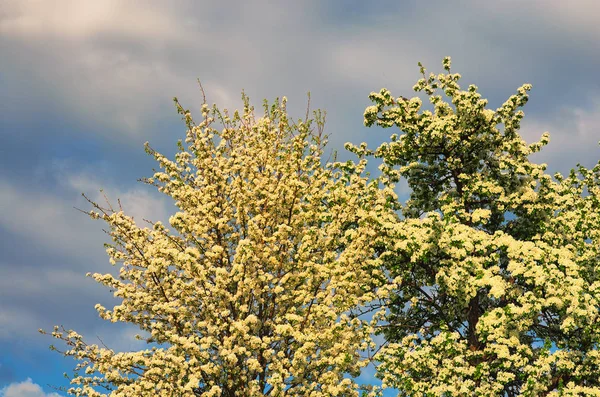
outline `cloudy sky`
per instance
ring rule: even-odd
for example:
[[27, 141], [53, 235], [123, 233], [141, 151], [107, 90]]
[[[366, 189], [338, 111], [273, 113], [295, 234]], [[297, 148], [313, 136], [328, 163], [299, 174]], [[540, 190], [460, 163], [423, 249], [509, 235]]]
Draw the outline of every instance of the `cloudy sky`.
[[102, 202], [101, 188], [114, 203], [119, 197], [126, 212], [138, 218], [166, 221], [175, 208], [170, 201], [136, 179], [151, 176], [155, 163], [143, 150], [143, 142], [171, 157], [186, 131], [171, 101], [176, 95], [187, 109], [198, 109], [202, 99], [195, 79], [201, 78], [209, 102], [230, 108], [240, 107], [242, 88], [258, 106], [264, 98], [288, 97], [291, 116], [302, 117], [306, 106], [306, 93], [310, 90], [313, 107], [325, 108], [332, 149], [343, 151], [343, 142], [378, 144], [389, 136], [390, 131], [361, 126], [369, 92], [386, 87], [395, 95], [412, 96], [411, 88], [419, 77], [417, 63], [421, 60], [430, 71], [442, 72], [441, 59], [448, 54], [453, 59], [453, 71], [463, 74], [462, 85], [476, 84], [495, 110], [523, 83], [534, 84], [522, 131], [528, 142], [537, 139], [545, 130], [551, 133], [551, 144], [535, 159], [548, 163], [551, 171], [567, 171], [578, 162], [591, 167], [600, 156], [598, 141], [600, 137], [600, 3], [595, 0], [562, 0], [362, 1], [119, 1], [2, 0], [0, 14], [0, 242], [0, 397], [57, 397], [50, 385], [68, 385], [61, 373], [70, 373], [76, 362], [47, 349], [54, 339], [37, 333], [38, 327], [50, 330], [56, 323], [78, 331], [93, 343], [97, 337], [116, 350], [133, 350], [142, 346], [133, 339], [136, 329], [103, 322], [98, 318], [93, 304], [114, 302], [111, 293], [84, 276], [86, 272], [113, 272], [102, 245], [106, 240], [101, 225], [73, 208], [90, 209], [80, 193]]

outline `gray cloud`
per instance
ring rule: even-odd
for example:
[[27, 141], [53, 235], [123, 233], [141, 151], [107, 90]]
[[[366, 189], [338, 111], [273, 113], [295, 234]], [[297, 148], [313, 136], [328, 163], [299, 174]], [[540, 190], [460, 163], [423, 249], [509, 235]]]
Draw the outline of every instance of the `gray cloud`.
[[[48, 251], [81, 258], [88, 257], [90, 252], [96, 251], [97, 243], [90, 239], [91, 236], [100, 237], [99, 233], [94, 233], [91, 228], [90, 222], [85, 223], [80, 221], [86, 216], [76, 217], [77, 212], [70, 206], [68, 201], [63, 200], [52, 193], [21, 188], [6, 180], [1, 180], [0, 185], [0, 205], [4, 208], [10, 208], [10, 211], [1, 211], [0, 216], [0, 225], [11, 232], [29, 240], [34, 249], [42, 248]], [[91, 233], [85, 233], [84, 230]]]
[[[190, 106], [199, 102], [199, 92], [194, 83], [196, 77], [201, 77], [212, 100], [231, 107], [241, 88], [254, 89], [245, 84], [262, 85], [266, 79], [276, 84], [278, 79], [290, 81], [295, 71], [289, 69], [290, 56], [300, 63], [306, 55], [305, 46], [308, 39], [300, 29], [304, 7], [292, 8], [270, 6], [267, 13], [263, 4], [226, 9], [207, 5], [197, 8], [191, 3], [180, 3], [180, 7], [156, 1], [150, 8], [147, 3], [108, 2], [90, 7], [90, 3], [67, 1], [30, 3], [11, 1], [0, 23], [0, 29], [8, 56], [5, 67], [16, 76], [9, 88], [19, 91], [18, 82], [31, 86], [31, 78], [35, 81], [36, 92], [42, 91], [66, 113], [82, 122], [107, 127], [114, 132], [104, 131], [108, 138], [117, 133], [140, 139], [157, 119], [156, 114], [172, 108], [166, 106], [174, 94], [180, 97]], [[280, 42], [283, 30], [298, 28], [300, 34], [296, 37], [292, 34], [284, 45]], [[294, 48], [299, 40], [303, 41], [297, 52]], [[23, 72], [22, 65], [30, 65]], [[12, 92], [17, 97], [25, 94]]]
[[[37, 334], [38, 327], [50, 331], [55, 324], [62, 324], [84, 334], [109, 335], [110, 346], [129, 346], [138, 341], [132, 341], [131, 329], [126, 327], [108, 329], [93, 308], [97, 302], [108, 307], [116, 303], [107, 289], [84, 275], [89, 272], [118, 274], [118, 268], [109, 265], [101, 243], [111, 241], [101, 230], [107, 226], [102, 222], [90, 220], [87, 216], [76, 211], [73, 206], [87, 210], [91, 207], [78, 193], [83, 191], [93, 200], [106, 207], [103, 195], [97, 189], [104, 187], [104, 192], [115, 207], [119, 197], [127, 214], [133, 216], [140, 227], [147, 226], [143, 219], [167, 223], [169, 214], [168, 201], [157, 192], [152, 192], [153, 187], [122, 189], [110, 182], [102, 181], [82, 165], [77, 172], [71, 162], [57, 162], [45, 171], [38, 171], [40, 178], [47, 176], [53, 178], [61, 193], [37, 191], [24, 188], [5, 180], [0, 181], [0, 206], [12, 209], [0, 213], [0, 225], [6, 230], [28, 240], [18, 262], [0, 260], [0, 271], [9, 277], [0, 277], [0, 299], [3, 303], [0, 308], [0, 341], [11, 342], [35, 341], [36, 345], [53, 343], [50, 339], [42, 341]], [[38, 262], [31, 258], [31, 251], [41, 250], [46, 254], [45, 260]]]
[[[242, 3], [148, 2], [104, 2], [100, 4], [62, 0], [54, 3], [9, 1], [0, 22], [6, 59], [4, 67], [12, 77], [8, 88], [17, 99], [30, 96], [31, 89], [45, 94], [36, 99], [41, 110], [50, 98], [54, 107], [90, 132], [125, 145], [161, 137], [156, 127], [158, 121], [175, 117], [169, 99], [175, 94], [191, 109], [199, 107], [200, 95], [195, 83], [196, 76], [203, 80], [210, 101], [229, 107], [240, 107], [239, 92], [243, 87], [258, 103], [263, 97], [288, 96], [292, 112], [300, 116], [304, 112], [306, 90], [312, 90], [314, 104], [329, 110], [329, 132], [336, 147], [365, 135], [360, 124], [368, 92], [385, 86], [407, 97], [418, 75], [417, 60], [436, 72], [443, 56], [452, 54], [456, 69], [465, 75], [465, 82], [480, 84], [496, 102], [502, 101], [524, 82], [532, 82], [545, 93], [553, 89], [572, 94], [571, 83], [581, 91], [600, 87], [585, 88], [586, 79], [574, 69], [588, 70], [600, 64], [600, 58], [589, 48], [596, 45], [597, 28], [591, 15], [598, 5], [590, 1], [571, 2], [569, 7], [558, 1], [519, 3], [512, 1], [498, 3], [463, 1], [459, 5], [436, 1], [427, 8], [411, 1], [402, 6], [387, 2], [352, 13], [344, 9], [344, 2], [335, 6], [314, 2], [275, 4], [264, 2]], [[545, 95], [533, 109], [578, 102], [575, 96], [558, 98]], [[579, 57], [580, 66], [568, 60], [556, 48]], [[15, 114], [22, 112], [24, 100], [11, 101]], [[573, 77], [563, 72], [568, 66], [573, 70]]]
[[108, 206], [105, 202], [104, 194], [108, 197], [110, 203], [118, 210], [117, 199], [120, 199], [126, 213], [134, 217], [139, 227], [147, 226], [143, 219], [166, 222], [175, 208], [164, 195], [158, 193], [154, 187], [132, 183], [132, 187], [123, 189], [115, 185], [117, 181], [109, 180], [102, 180], [95, 175], [92, 167], [66, 160], [57, 160], [47, 167], [36, 171], [39, 179], [49, 178], [54, 185], [61, 187], [56, 191], [42, 191], [24, 187], [8, 180], [0, 180], [0, 205], [11, 210], [0, 212], [0, 225], [12, 232], [30, 240], [37, 246], [43, 246], [48, 250], [74, 258], [84, 259], [89, 258], [91, 252], [99, 252], [97, 248], [103, 251], [100, 236], [104, 236], [101, 231], [102, 225], [77, 211], [74, 207], [89, 211], [91, 205], [79, 194], [84, 193], [91, 199], [104, 207]]
[[[416, 63], [421, 60], [430, 71], [441, 72], [441, 58], [452, 55], [454, 70], [463, 74], [462, 84], [476, 83], [495, 109], [525, 81], [534, 85], [522, 130], [527, 141], [537, 140], [543, 131], [551, 132], [551, 144], [534, 159], [549, 163], [550, 170], [566, 171], [578, 161], [591, 166], [598, 157], [597, 130], [600, 120], [600, 80], [593, 78], [600, 65], [600, 26], [596, 21], [600, 6], [595, 0], [547, 0], [487, 2], [464, 0], [457, 2], [384, 1], [373, 3], [352, 1], [258, 2], [129, 1], [4, 0], [0, 13], [0, 138], [12, 151], [0, 152], [5, 159], [31, 158], [30, 169], [3, 169], [0, 178], [0, 207], [0, 233], [9, 242], [0, 261], [0, 342], [34, 349], [53, 340], [33, 337], [37, 329], [62, 323], [86, 336], [100, 335], [109, 346], [125, 350], [137, 347], [133, 327], [102, 323], [92, 308], [95, 303], [111, 304], [110, 292], [83, 276], [87, 271], [116, 272], [108, 263], [101, 243], [108, 240], [100, 228], [104, 227], [71, 208], [90, 209], [79, 193], [84, 192], [100, 204], [105, 200], [97, 190], [102, 187], [113, 204], [120, 197], [125, 210], [143, 225], [142, 218], [166, 222], [174, 208], [169, 199], [147, 187], [123, 180], [116, 170], [138, 169], [141, 159], [124, 153], [141, 151], [141, 144], [147, 140], [159, 151], [172, 150], [184, 131], [171, 103], [171, 96], [178, 96], [185, 107], [198, 110], [201, 98], [195, 79], [200, 77], [210, 101], [229, 108], [241, 107], [240, 90], [245, 89], [260, 112], [261, 99], [287, 95], [292, 116], [304, 116], [307, 90], [312, 92], [312, 107], [327, 108], [332, 148], [341, 149], [344, 142], [368, 142], [372, 148], [396, 131], [362, 128], [362, 115], [370, 93], [386, 86], [396, 95], [413, 96], [412, 86], [419, 77]], [[34, 390], [34, 384], [25, 382], [9, 390]], [[397, 190], [406, 195], [405, 182]], [[107, 153], [97, 153], [96, 147], [104, 147]]]

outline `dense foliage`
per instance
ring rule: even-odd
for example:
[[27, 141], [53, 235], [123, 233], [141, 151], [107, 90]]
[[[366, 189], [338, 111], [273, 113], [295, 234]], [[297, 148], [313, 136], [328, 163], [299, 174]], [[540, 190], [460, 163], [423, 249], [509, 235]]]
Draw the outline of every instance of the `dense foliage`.
[[[464, 92], [457, 83], [461, 76], [450, 72], [450, 58], [445, 58], [443, 64], [448, 73], [427, 76], [421, 64], [422, 77], [413, 90], [426, 92], [434, 111], [421, 111], [421, 99], [393, 98], [385, 88], [369, 96], [374, 105], [367, 108], [364, 115], [366, 126], [398, 127], [402, 132], [375, 150], [374, 155], [382, 159], [382, 181], [389, 187], [405, 177], [412, 192], [408, 201], [397, 204], [403, 219], [382, 229], [387, 237], [385, 263], [392, 276], [401, 278], [401, 284], [389, 301], [388, 324], [381, 329], [389, 342], [382, 352], [379, 373], [387, 385], [398, 388], [403, 396], [487, 396], [600, 395], [600, 323], [599, 319], [600, 289], [599, 239], [600, 235], [600, 164], [590, 170], [580, 166], [567, 177], [557, 174], [554, 179], [545, 173], [546, 165], [530, 163], [528, 157], [549, 142], [545, 132], [539, 142], [527, 145], [518, 132], [524, 114], [520, 108], [527, 102], [530, 85], [524, 85], [497, 110], [486, 109], [487, 101], [482, 98], [473, 84]], [[364, 146], [353, 150], [362, 155], [371, 154]]]
[[[132, 218], [94, 204], [89, 216], [108, 222], [115, 244], [106, 247], [112, 263], [122, 263], [119, 281], [110, 274], [93, 274], [92, 278], [114, 290], [123, 303], [109, 310], [97, 304], [99, 315], [106, 320], [133, 323], [151, 335], [146, 341], [166, 346], [141, 351], [117, 353], [106, 347], [86, 344], [77, 332], [55, 329], [54, 336], [67, 342], [73, 348], [65, 353], [83, 361], [76, 369], [85, 368], [85, 375], [77, 375], [71, 382], [82, 386], [68, 390], [72, 395], [103, 396], [97, 389], [101, 386], [113, 396], [357, 396], [360, 385], [344, 374], [357, 376], [368, 361], [361, 353], [373, 347], [370, 322], [349, 315], [349, 310], [374, 299], [371, 277], [377, 272], [370, 247], [377, 229], [369, 226], [374, 207], [381, 209], [377, 184], [362, 176], [364, 163], [343, 172], [321, 162], [325, 138], [322, 133], [324, 119], [321, 112], [315, 112], [316, 119], [292, 122], [286, 114], [286, 98], [270, 107], [265, 102], [265, 116], [257, 119], [245, 96], [243, 114], [230, 115], [203, 104], [203, 121], [196, 125], [189, 112], [178, 106], [188, 126], [186, 150], [181, 142], [175, 162], [146, 147], [164, 170], [145, 180], [174, 199], [180, 210], [168, 220], [178, 234], [174, 235], [158, 221], [150, 228], [139, 228]], [[224, 125], [220, 131], [211, 126], [217, 118]]]
[[[550, 141], [546, 132], [539, 142], [527, 144], [518, 132], [531, 85], [524, 85], [499, 108], [491, 111], [473, 84], [464, 92], [458, 84], [461, 75], [450, 72], [450, 58], [443, 59], [446, 73], [425, 75], [413, 87], [428, 97], [433, 110], [423, 110], [421, 98], [393, 97], [386, 88], [369, 96], [373, 103], [363, 113], [366, 126], [397, 127], [400, 132], [373, 151], [366, 144], [345, 146], [359, 157], [357, 162], [324, 163], [323, 113], [295, 122], [288, 118], [285, 99], [270, 106], [265, 102], [265, 115], [257, 119], [245, 95], [243, 114], [223, 112], [204, 103], [200, 124], [177, 103], [189, 130], [174, 162], [146, 146], [163, 170], [144, 180], [174, 199], [180, 210], [168, 220], [176, 234], [157, 221], [151, 228], [140, 228], [132, 218], [94, 203], [90, 217], [107, 221], [114, 244], [106, 247], [112, 264], [121, 263], [119, 280], [109, 274], [93, 274], [92, 278], [116, 291], [122, 303], [109, 310], [97, 304], [98, 313], [106, 320], [132, 323], [151, 335], [145, 340], [159, 345], [143, 351], [117, 353], [107, 347], [86, 344], [77, 332], [56, 329], [52, 334], [72, 347], [64, 353], [80, 360], [71, 394], [90, 396], [232, 396], [358, 396], [362, 390], [373, 396], [380, 392], [357, 381], [363, 367], [372, 362], [385, 388], [396, 388], [401, 396], [600, 396], [600, 163], [590, 170], [580, 166], [567, 176], [546, 174], [546, 164], [534, 164], [529, 158]], [[370, 157], [381, 159], [380, 175], [372, 179], [364, 172]], [[411, 198], [401, 203], [396, 192], [396, 183], [407, 180]], [[218, 130], [212, 126], [217, 119], [224, 127]]]

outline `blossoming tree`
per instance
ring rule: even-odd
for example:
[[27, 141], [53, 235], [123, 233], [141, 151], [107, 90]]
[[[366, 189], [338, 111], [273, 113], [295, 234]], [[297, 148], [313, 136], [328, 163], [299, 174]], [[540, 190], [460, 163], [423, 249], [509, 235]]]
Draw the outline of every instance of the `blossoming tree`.
[[545, 132], [537, 143], [526, 144], [518, 132], [531, 85], [525, 84], [497, 110], [486, 109], [487, 102], [471, 84], [465, 92], [457, 83], [461, 76], [450, 72], [450, 57], [442, 63], [447, 73], [426, 75], [420, 63], [422, 77], [413, 88], [428, 95], [434, 111], [421, 110], [422, 102], [419, 98], [394, 98], [386, 88], [369, 96], [374, 105], [366, 108], [364, 119], [367, 126], [397, 127], [403, 132], [371, 152], [365, 146], [349, 148], [363, 157], [372, 154], [382, 159], [382, 179], [392, 200], [397, 199], [388, 191], [402, 178], [406, 178], [412, 193], [406, 202], [396, 204], [403, 217], [394, 222], [380, 222], [388, 243], [382, 258], [392, 277], [402, 280], [388, 302], [387, 322], [379, 327], [388, 341], [380, 353], [378, 372], [385, 385], [397, 388], [403, 396], [600, 396], [600, 198], [600, 164], [590, 169], [579, 166], [567, 176], [545, 174], [546, 165], [529, 162], [530, 154], [537, 152], [550, 140]]
[[[109, 274], [91, 274], [95, 280], [111, 288], [123, 302], [110, 310], [97, 304], [96, 308], [103, 319], [134, 324], [151, 335], [147, 340], [160, 346], [136, 352], [116, 352], [109, 348], [85, 343], [77, 332], [56, 327], [51, 335], [66, 342], [71, 349], [63, 353], [80, 360], [68, 394], [91, 396], [358, 396], [360, 387], [354, 379], [369, 361], [361, 353], [372, 346], [370, 323], [350, 315], [351, 309], [372, 300], [379, 265], [373, 250], [375, 213], [386, 210], [377, 185], [363, 176], [365, 162], [343, 164], [343, 169], [323, 162], [322, 155], [326, 139], [322, 134], [324, 114], [314, 111], [315, 119], [294, 122], [287, 116], [285, 99], [270, 106], [265, 102], [265, 117], [257, 118], [245, 95], [243, 114], [221, 111], [204, 103], [200, 124], [175, 101], [187, 124], [187, 150], [181, 142], [174, 162], [146, 146], [147, 152], [153, 155], [163, 169], [144, 181], [173, 198], [180, 210], [168, 220], [176, 234], [159, 222], [143, 229], [122, 211], [116, 212], [94, 203], [89, 216], [107, 221], [114, 244], [106, 247], [112, 264], [121, 263], [119, 280]], [[212, 127], [217, 119], [223, 128]]]

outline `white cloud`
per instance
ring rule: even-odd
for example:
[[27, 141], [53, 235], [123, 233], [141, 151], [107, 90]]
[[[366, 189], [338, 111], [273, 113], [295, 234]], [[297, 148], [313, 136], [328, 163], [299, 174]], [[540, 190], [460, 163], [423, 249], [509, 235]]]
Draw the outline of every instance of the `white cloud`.
[[[184, 35], [184, 31], [172, 29], [174, 23], [173, 14], [168, 12], [162, 7], [145, 7], [134, 2], [122, 2], [115, 0], [107, 0], [102, 2], [67, 0], [60, 0], [50, 3], [44, 0], [12, 1], [8, 0], [4, 6], [4, 16], [0, 21], [0, 32], [6, 35], [36, 37], [44, 37], [49, 34], [75, 40], [93, 36], [108, 30], [125, 37], [143, 37], [170, 38]], [[130, 15], [137, 15], [131, 19]]]
[[45, 393], [41, 387], [37, 384], [33, 383], [31, 378], [27, 378], [27, 380], [19, 383], [12, 383], [5, 387], [0, 390], [0, 397], [61, 397], [61, 395], [57, 393], [53, 392], [49, 393]]

